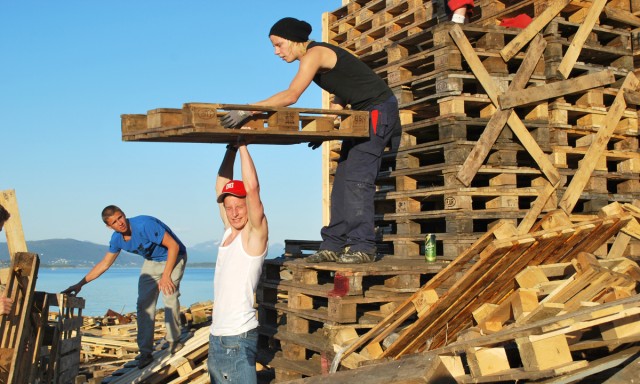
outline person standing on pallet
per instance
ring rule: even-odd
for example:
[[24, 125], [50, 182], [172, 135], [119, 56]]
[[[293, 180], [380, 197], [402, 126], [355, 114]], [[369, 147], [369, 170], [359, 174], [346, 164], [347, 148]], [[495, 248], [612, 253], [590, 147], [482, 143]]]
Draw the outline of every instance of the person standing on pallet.
[[[354, 110], [370, 111], [369, 137], [365, 139], [353, 139], [343, 140], [331, 196], [330, 223], [321, 230], [322, 242], [319, 250], [305, 260], [311, 262], [366, 263], [374, 261], [376, 252], [374, 220], [374, 204], [375, 182], [381, 163], [381, 157], [388, 144], [392, 142], [392, 149], [397, 149], [401, 130], [397, 100], [385, 81], [363, 62], [345, 50], [334, 45], [308, 40], [312, 27], [307, 22], [287, 17], [276, 22], [268, 34], [276, 54], [288, 63], [299, 61], [299, 69], [287, 89], [255, 104], [276, 107], [285, 107], [296, 103], [312, 81], [333, 95], [330, 109], [342, 109], [349, 106]], [[226, 128], [240, 127], [254, 113], [250, 111], [230, 111], [221, 121]], [[319, 143], [309, 143], [310, 148], [317, 148]]]
[[[0, 297], [0, 315], [5, 315], [10, 313], [12, 309], [13, 305], [13, 300], [9, 297]], [[10, 217], [9, 212], [0, 204], [0, 232], [2, 231], [4, 224]]]
[[83, 286], [99, 277], [111, 267], [122, 250], [142, 256], [145, 260], [142, 267], [138, 283], [137, 314], [137, 341], [140, 353], [138, 357], [138, 368], [142, 369], [153, 361], [152, 357], [154, 337], [156, 305], [159, 293], [162, 292], [165, 307], [166, 337], [171, 355], [180, 350], [183, 346], [180, 340], [181, 329], [180, 318], [179, 288], [187, 261], [186, 247], [166, 224], [154, 217], [144, 215], [128, 218], [120, 208], [114, 205], [109, 205], [102, 210], [102, 221], [110, 228], [114, 230], [109, 245], [109, 249], [104, 258], [92, 268], [82, 280], [61, 292], [68, 294], [78, 294]]
[[[212, 383], [257, 383], [256, 360], [258, 335], [257, 331], [258, 323], [254, 306], [255, 302], [254, 297], [268, 247], [268, 225], [261, 199], [257, 172], [245, 142], [239, 141], [237, 145], [228, 145], [216, 179], [216, 191], [220, 214], [225, 230], [218, 252], [214, 277], [214, 305], [210, 335], [207, 367]], [[236, 153], [240, 155], [242, 180], [233, 180], [233, 171]]]

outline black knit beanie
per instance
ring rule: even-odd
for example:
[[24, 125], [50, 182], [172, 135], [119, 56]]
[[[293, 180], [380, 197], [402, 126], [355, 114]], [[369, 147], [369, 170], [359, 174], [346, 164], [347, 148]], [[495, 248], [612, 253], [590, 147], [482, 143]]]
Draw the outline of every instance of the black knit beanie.
[[285, 17], [275, 23], [271, 28], [269, 32], [269, 36], [274, 35], [295, 42], [304, 42], [308, 41], [309, 36], [312, 30], [312, 28], [310, 24], [304, 21], [289, 17]]

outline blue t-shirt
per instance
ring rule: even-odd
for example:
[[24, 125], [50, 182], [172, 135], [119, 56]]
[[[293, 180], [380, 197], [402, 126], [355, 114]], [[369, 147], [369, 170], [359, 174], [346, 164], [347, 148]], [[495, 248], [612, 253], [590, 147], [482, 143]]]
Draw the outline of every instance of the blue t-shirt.
[[125, 241], [122, 234], [118, 232], [113, 232], [109, 245], [109, 252], [113, 253], [117, 253], [122, 250], [139, 255], [148, 260], [157, 261], [166, 261], [168, 253], [166, 247], [162, 246], [162, 240], [165, 233], [169, 233], [179, 245], [179, 254], [186, 254], [186, 249], [184, 245], [168, 226], [161, 221], [153, 217], [142, 215], [137, 217], [128, 218], [131, 233], [131, 237], [129, 241]]

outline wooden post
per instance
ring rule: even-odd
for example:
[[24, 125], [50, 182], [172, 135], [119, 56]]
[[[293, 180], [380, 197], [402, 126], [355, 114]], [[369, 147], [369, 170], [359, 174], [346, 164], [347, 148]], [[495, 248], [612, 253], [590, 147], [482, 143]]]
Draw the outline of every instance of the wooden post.
[[637, 78], [633, 73], [629, 73], [626, 78], [607, 113], [606, 126], [601, 129], [597, 132], [593, 141], [586, 153], [576, 173], [572, 179], [561, 200], [559, 205], [567, 214], [571, 213], [598, 162], [610, 139], [626, 107], [624, 95], [626, 89], [636, 90], [640, 83]]
[[574, 36], [569, 47], [566, 52], [557, 70], [566, 80], [569, 76], [571, 71], [576, 62], [582, 48], [585, 42], [592, 30], [607, 1], [605, 0], [594, 0], [584, 21], [580, 25], [578, 31]]
[[0, 203], [9, 213], [11, 215], [9, 219], [4, 225], [3, 229], [6, 233], [7, 243], [9, 250], [10, 257], [13, 258], [16, 252], [27, 252], [27, 247], [23, 231], [16, 197], [15, 190], [6, 190], [0, 192]]
[[30, 375], [30, 371], [18, 369], [25, 359], [32, 361], [28, 353], [35, 353], [34, 347], [31, 343], [31, 313], [39, 261], [38, 255], [23, 252], [19, 252], [13, 255], [10, 271], [11, 275], [7, 283], [4, 294], [14, 299], [14, 309], [7, 315], [0, 315], [0, 383], [19, 383], [26, 382]]
[[564, 0], [560, 1], [555, 1], [538, 16], [512, 40], [499, 52], [505, 61], [509, 61], [514, 56], [560, 12], [565, 7], [570, 3], [570, 0]]
[[[331, 153], [331, 149], [332, 141], [324, 142], [321, 147], [322, 153], [322, 176], [322, 225], [325, 226], [329, 224], [330, 218], [330, 198], [332, 186], [330, 173]], [[329, 12], [322, 13], [322, 42], [329, 42]], [[326, 91], [322, 90], [322, 108], [329, 108], [330, 94]]]

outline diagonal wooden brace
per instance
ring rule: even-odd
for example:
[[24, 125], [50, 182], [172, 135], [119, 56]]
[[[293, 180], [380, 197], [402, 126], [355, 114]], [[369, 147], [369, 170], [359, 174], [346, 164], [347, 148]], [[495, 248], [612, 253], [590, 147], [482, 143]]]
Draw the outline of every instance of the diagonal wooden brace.
[[[461, 169], [456, 176], [464, 185], [468, 187], [482, 164], [506, 123], [513, 109], [504, 110], [498, 109], [491, 118], [484, 130], [478, 141], [466, 159]], [[515, 91], [524, 88], [539, 61], [546, 46], [546, 40], [539, 34], [530, 45], [524, 59], [512, 81], [509, 87], [509, 91]]]
[[[454, 25], [450, 32], [452, 38], [462, 53], [474, 74], [485, 90], [488, 96], [496, 107], [501, 110], [498, 98], [499, 92], [492, 78], [483, 65], [470, 44], [459, 25]], [[507, 121], [511, 129], [539, 166], [552, 185], [556, 185], [560, 181], [560, 176], [557, 170], [546, 156], [530, 133], [520, 119], [515, 113], [511, 113]]]
[[626, 108], [626, 104], [624, 95], [626, 90], [630, 90], [635, 91], [640, 83], [636, 76], [632, 73], [629, 73], [617, 94], [606, 116], [606, 125], [595, 134], [595, 138], [586, 153], [579, 168], [572, 179], [563, 196], [558, 206], [563, 209], [567, 214], [571, 213], [587, 183], [609, 141], [620, 119]]

